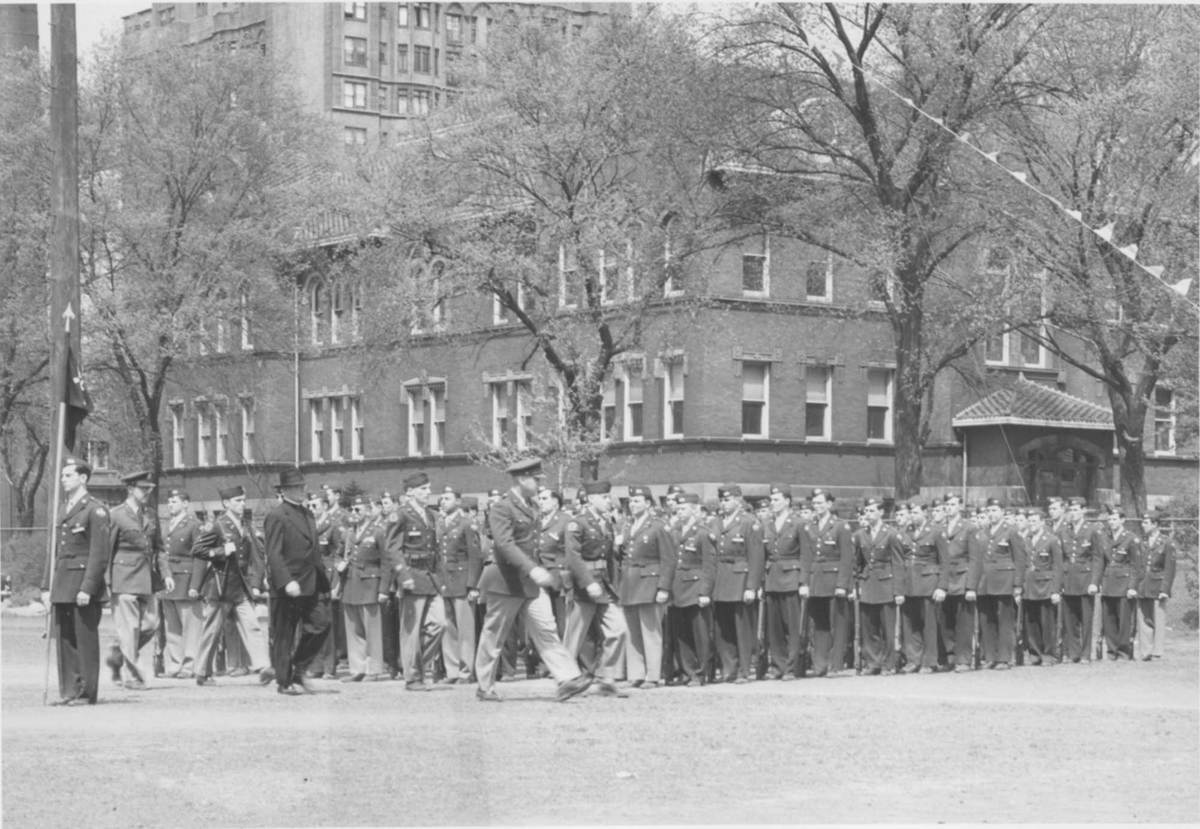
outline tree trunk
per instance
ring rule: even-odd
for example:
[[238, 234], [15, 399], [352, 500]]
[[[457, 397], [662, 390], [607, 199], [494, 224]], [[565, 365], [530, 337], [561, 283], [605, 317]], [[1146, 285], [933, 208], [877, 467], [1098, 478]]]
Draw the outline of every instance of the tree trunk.
[[1127, 509], [1133, 510], [1139, 517], [1145, 514], [1147, 502], [1147, 493], [1145, 479], [1145, 460], [1144, 427], [1147, 410], [1146, 403], [1132, 391], [1126, 394], [1110, 389], [1109, 394], [1112, 407], [1120, 464], [1120, 479], [1117, 483], [1122, 505]]
[[921, 428], [925, 396], [921, 381], [921, 317], [916, 308], [900, 309], [894, 321], [896, 372], [894, 392], [893, 439], [894, 449], [894, 486], [896, 499], [908, 499], [919, 495], [923, 477], [922, 440]]

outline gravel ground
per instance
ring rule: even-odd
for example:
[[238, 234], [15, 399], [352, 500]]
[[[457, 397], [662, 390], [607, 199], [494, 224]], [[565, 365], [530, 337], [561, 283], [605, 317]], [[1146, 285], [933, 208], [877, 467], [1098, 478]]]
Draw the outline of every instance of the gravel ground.
[[550, 680], [501, 683], [504, 705], [480, 705], [471, 686], [424, 694], [405, 693], [399, 681], [352, 685], [318, 681], [319, 695], [289, 698], [241, 677], [202, 689], [187, 681], [159, 680], [146, 692], [124, 691], [103, 678], [98, 707], [42, 707], [42, 620], [5, 616], [0, 624], [3, 758], [3, 823], [7, 826], [286, 826], [1029, 822], [1196, 822], [1200, 817], [1200, 653], [1196, 633], [1173, 632], [1162, 661], [1083, 664], [967, 674], [837, 678], [631, 692], [631, 699], [582, 698], [558, 705]]

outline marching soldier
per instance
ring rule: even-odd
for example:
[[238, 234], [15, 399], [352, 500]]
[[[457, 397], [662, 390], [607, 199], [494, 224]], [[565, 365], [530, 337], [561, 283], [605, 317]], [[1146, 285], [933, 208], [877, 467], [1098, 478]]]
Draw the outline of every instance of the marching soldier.
[[764, 592], [765, 626], [769, 657], [769, 666], [766, 676], [770, 679], [789, 680], [803, 676], [804, 665], [801, 598], [809, 595], [808, 578], [803, 569], [812, 561], [812, 538], [792, 510], [791, 487], [783, 484], [775, 484], [770, 487], [769, 503], [770, 515], [764, 528], [764, 545], [766, 558]]
[[682, 685], [705, 684], [705, 668], [711, 645], [711, 621], [707, 618], [714, 586], [716, 566], [716, 537], [701, 514], [699, 496], [693, 493], [681, 493], [678, 499], [680, 522], [675, 531], [677, 562], [671, 592], [671, 605], [668, 611], [664, 661], [670, 672], [678, 677], [673, 683]]
[[90, 465], [68, 458], [61, 471], [60, 478], [66, 500], [58, 520], [53, 572], [47, 566], [42, 597], [43, 605], [53, 610], [52, 634], [57, 644], [57, 665], [59, 684], [59, 705], [95, 704], [98, 697], [100, 660], [99, 627], [105, 595], [105, 571], [109, 556], [109, 515], [103, 504], [88, 494], [87, 486], [91, 473]]
[[962, 514], [962, 500], [958, 495], [950, 494], [945, 497], [943, 509], [946, 523], [941, 535], [944, 546], [940, 552], [940, 570], [938, 586], [933, 595], [934, 601], [939, 605], [941, 642], [945, 650], [945, 665], [958, 673], [973, 669], [973, 643], [975, 628], [974, 603], [966, 601], [968, 574], [970, 567], [971, 553], [968, 542], [974, 531], [970, 523]]
[[441, 596], [441, 581], [439, 573], [436, 520], [426, 506], [430, 491], [429, 477], [421, 471], [404, 479], [405, 498], [397, 512], [397, 520], [388, 526], [386, 553], [392, 574], [390, 585], [399, 597], [400, 629], [400, 648], [406, 691], [428, 691], [432, 686], [434, 663], [440, 650], [445, 624], [445, 608]]
[[1090, 658], [1089, 647], [1091, 643], [1095, 597], [1098, 592], [1107, 548], [1106, 535], [1096, 526], [1085, 521], [1084, 510], [1087, 501], [1080, 497], [1070, 497], [1067, 508], [1067, 523], [1060, 534], [1064, 557], [1063, 610], [1063, 658], [1078, 663], [1085, 654]]
[[1057, 652], [1057, 639], [1056, 608], [1061, 604], [1062, 560], [1061, 543], [1057, 535], [1048, 528], [1042, 511], [1035, 508], [1026, 511], [1030, 535], [1027, 543], [1028, 559], [1022, 598], [1025, 645], [1033, 660], [1032, 665], [1042, 665], [1046, 659], [1054, 659], [1060, 656]]
[[1027, 562], [1025, 545], [1016, 528], [1004, 521], [1004, 510], [998, 499], [990, 498], [986, 507], [987, 527], [976, 532], [968, 543], [974, 546], [968, 582], [970, 588], [966, 598], [979, 602], [981, 658], [991, 668], [1010, 668], [1014, 660], [1016, 641], [1016, 605], [1020, 602]]
[[713, 597], [714, 605], [716, 651], [721, 663], [723, 681], [733, 683], [749, 682], [754, 648], [754, 603], [762, 578], [764, 563], [763, 531], [761, 523], [743, 509], [742, 491], [738, 485], [728, 484], [717, 489], [723, 515], [714, 520], [713, 529], [717, 537], [717, 571]]
[[[381, 599], [381, 622], [383, 658], [391, 679], [396, 679], [400, 674], [401, 667], [400, 658], [399, 635], [400, 620], [398, 599], [389, 586], [391, 579], [390, 572], [381, 577], [381, 592], [386, 594], [386, 599]], [[395, 497], [389, 492], [385, 491], [380, 495], [381, 514], [374, 530], [376, 548], [386, 555], [386, 541], [389, 527], [396, 519], [399, 506]]]
[[1125, 517], [1121, 509], [1111, 505], [1105, 509], [1110, 538], [1104, 556], [1104, 567], [1101, 579], [1102, 632], [1110, 660], [1116, 660], [1123, 656], [1133, 660], [1133, 627], [1138, 594], [1137, 587], [1142, 580], [1144, 567], [1141, 544], [1138, 538], [1124, 526]]
[[167, 502], [169, 518], [163, 529], [168, 567], [174, 582], [174, 588], [161, 595], [161, 619], [165, 634], [165, 645], [163, 649], [165, 675], [171, 677], [185, 679], [193, 677], [201, 630], [204, 623], [203, 605], [198, 599], [189, 597], [188, 592], [196, 562], [191, 553], [200, 531], [200, 524], [190, 512], [190, 498], [184, 490], [171, 489]]
[[203, 600], [203, 623], [197, 653], [195, 674], [197, 685], [209, 685], [221, 630], [232, 616], [238, 637], [249, 659], [249, 670], [258, 673], [262, 684], [268, 684], [274, 677], [257, 613], [251, 599], [259, 593], [258, 586], [262, 583], [265, 561], [258, 541], [247, 521], [244, 489], [240, 484], [218, 490], [223, 511], [213, 522], [200, 530], [190, 552], [196, 561], [186, 594], [194, 600]]
[[809, 528], [814, 540], [812, 563], [807, 569], [809, 590], [808, 611], [811, 629], [813, 671], [818, 677], [834, 674], [843, 668], [849, 630], [849, 611], [847, 599], [851, 586], [855, 552], [852, 532], [849, 523], [840, 520], [832, 512], [834, 498], [819, 488], [812, 493], [813, 520]]
[[906, 545], [906, 600], [900, 608], [901, 632], [905, 660], [913, 674], [924, 670], [937, 671], [939, 661], [937, 604], [933, 598], [941, 580], [942, 557], [947, 545], [942, 529], [927, 518], [924, 504], [912, 503], [909, 509], [908, 545]]
[[1138, 619], [1137, 623], [1138, 651], [1144, 661], [1162, 657], [1165, 622], [1165, 604], [1172, 590], [1176, 566], [1176, 550], [1172, 540], [1161, 531], [1159, 516], [1148, 514], [1142, 518], [1141, 525], [1144, 538], [1142, 545], [1145, 559], [1144, 576], [1137, 588], [1138, 592]]
[[382, 548], [377, 544], [376, 531], [382, 516], [374, 513], [369, 497], [359, 495], [353, 499], [347, 522], [341, 533], [344, 553], [338, 565], [342, 591], [341, 606], [347, 638], [347, 658], [349, 673], [341, 682], [350, 683], [374, 680], [384, 675], [381, 605], [387, 596], [381, 583], [388, 573]]
[[884, 524], [882, 500], [871, 496], [864, 502], [863, 513], [867, 526], [859, 531], [855, 538], [858, 555], [858, 590], [860, 598], [862, 631], [861, 635], [864, 672], [876, 676], [895, 667], [894, 635], [896, 620], [896, 608], [905, 603], [905, 550], [899, 531]]
[[482, 569], [482, 559], [479, 531], [473, 519], [462, 509], [459, 491], [447, 486], [440, 497], [441, 506], [437, 532], [441, 553], [441, 571], [446, 623], [442, 639], [442, 656], [446, 672], [445, 683], [471, 683], [473, 674], [476, 646], [475, 617], [474, 607], [478, 599], [477, 586]]
[[662, 681], [662, 622], [673, 581], [676, 564], [676, 552], [674, 542], [664, 520], [651, 515], [652, 495], [648, 486], [630, 486], [629, 491], [629, 504], [632, 520], [625, 542], [618, 593], [628, 632], [627, 669], [631, 686], [646, 690], [656, 688]]

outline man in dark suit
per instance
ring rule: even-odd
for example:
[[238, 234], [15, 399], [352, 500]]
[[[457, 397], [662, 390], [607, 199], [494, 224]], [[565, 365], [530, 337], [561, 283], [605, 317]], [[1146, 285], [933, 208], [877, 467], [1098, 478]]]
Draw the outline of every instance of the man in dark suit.
[[204, 624], [203, 605], [198, 599], [189, 597], [188, 592], [194, 569], [202, 569], [191, 554], [200, 530], [200, 524], [190, 510], [190, 498], [187, 492], [179, 489], [171, 489], [168, 495], [167, 504], [169, 517], [162, 530], [168, 567], [174, 582], [174, 588], [160, 596], [161, 622], [165, 637], [163, 652], [164, 671], [167, 676], [184, 679], [193, 677], [201, 630]]
[[[321, 559], [315, 520], [302, 502], [304, 479], [300, 469], [293, 467], [281, 471], [278, 487], [282, 500], [266, 516], [264, 523], [265, 549], [272, 600], [272, 662], [280, 694], [313, 693], [305, 677], [305, 671], [316, 656], [329, 634], [328, 603], [320, 601], [322, 594], [327, 594], [330, 588]], [[295, 637], [298, 626], [300, 630], [299, 640]]]
[[587, 689], [591, 679], [582, 673], [558, 637], [549, 600], [544, 588], [554, 585], [550, 573], [537, 562], [535, 549], [538, 524], [537, 510], [531, 503], [541, 471], [540, 460], [531, 458], [511, 464], [507, 469], [514, 482], [513, 488], [489, 508], [488, 521], [493, 541], [493, 560], [485, 566], [479, 584], [479, 590], [486, 598], [486, 613], [475, 659], [475, 670], [479, 686], [476, 693], [480, 701], [497, 702], [503, 700], [494, 689], [502, 644], [518, 619], [523, 619], [528, 636], [558, 684], [557, 697], [562, 702]]
[[104, 576], [109, 554], [109, 515], [103, 504], [88, 494], [87, 487], [92, 469], [84, 462], [68, 458], [61, 472], [61, 481], [66, 499], [58, 520], [53, 569], [47, 566], [43, 590], [43, 605], [52, 608], [53, 618], [52, 634], [57, 644], [57, 660], [59, 683], [59, 705], [96, 704], [100, 663], [99, 628], [105, 596]]

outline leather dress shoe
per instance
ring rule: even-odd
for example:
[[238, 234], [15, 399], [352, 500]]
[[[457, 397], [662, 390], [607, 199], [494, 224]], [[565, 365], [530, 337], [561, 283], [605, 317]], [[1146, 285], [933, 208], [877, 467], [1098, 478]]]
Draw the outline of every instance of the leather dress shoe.
[[561, 702], [569, 699], [583, 692], [591, 685], [592, 679], [588, 674], [582, 674], [574, 678], [563, 682], [559, 684], [556, 693], [556, 699]]
[[365, 679], [366, 675], [365, 673], [358, 673], [341, 678], [340, 682], [345, 683], [354, 683], [361, 682]]
[[405, 690], [408, 691], [419, 691], [418, 692], [431, 690], [431, 683], [419, 682], [409, 682], [405, 684]]
[[270, 684], [276, 677], [276, 673], [274, 669], [270, 667], [266, 667], [258, 670], [258, 682], [262, 685]]
[[629, 694], [619, 689], [614, 682], [606, 680], [597, 680], [598, 689], [596, 694], [603, 697], [628, 698]]
[[643, 691], [655, 689], [659, 687], [659, 683], [656, 681], [644, 681], [638, 688]]
[[132, 679], [124, 682], [123, 687], [127, 690], [146, 690], [146, 685], [144, 681], [140, 679]]
[[294, 677], [292, 687], [296, 689], [298, 693], [309, 694], [315, 694], [316, 690], [312, 685], [308, 677], [301, 672]]
[[281, 686], [277, 688], [277, 694], [292, 696], [299, 696], [305, 693], [295, 686]]
[[503, 698], [494, 690], [490, 690], [484, 691], [477, 688], [476, 695], [477, 700], [483, 702], [503, 702]]
[[246, 676], [249, 674], [249, 670], [243, 667], [239, 667], [232, 670], [227, 673], [227, 676], [231, 678]]
[[212, 677], [203, 674], [195, 676], [195, 681], [198, 686], [211, 685], [216, 684]]

